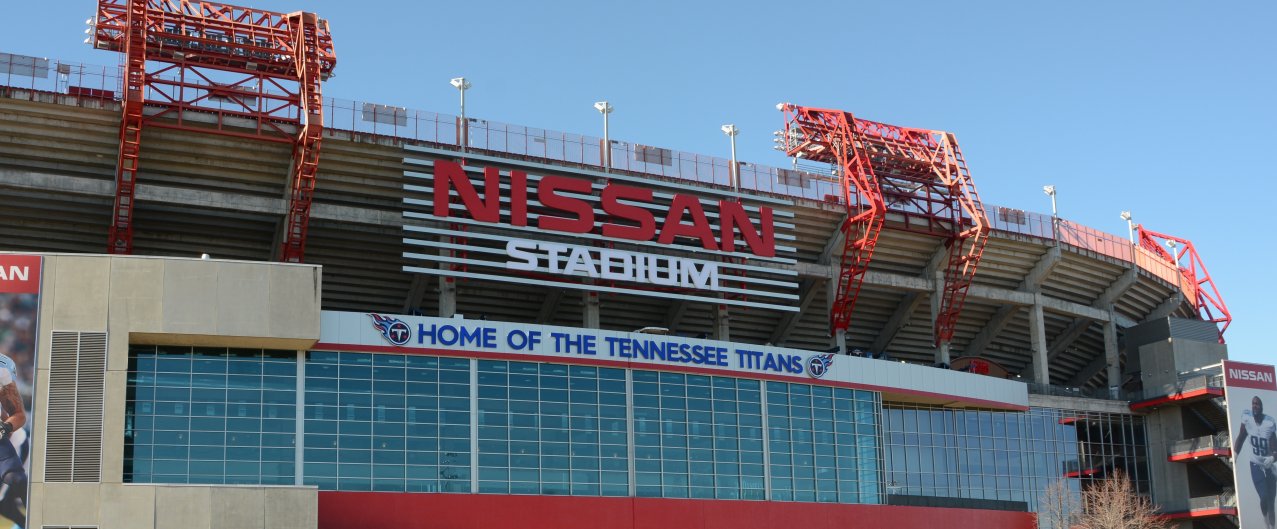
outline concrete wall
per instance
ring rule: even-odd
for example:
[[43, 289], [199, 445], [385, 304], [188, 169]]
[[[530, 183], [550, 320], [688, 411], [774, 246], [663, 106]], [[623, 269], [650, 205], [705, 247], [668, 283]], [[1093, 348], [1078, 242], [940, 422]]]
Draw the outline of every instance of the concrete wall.
[[[129, 343], [213, 346], [305, 350], [319, 339], [321, 271], [317, 266], [190, 259], [73, 255], [50, 255], [45, 257], [41, 303], [31, 487], [28, 526], [55, 525], [95, 525], [104, 529], [131, 527], [262, 527], [313, 528], [317, 504], [316, 490], [307, 488], [154, 486], [123, 484], [124, 422]], [[43, 483], [44, 426], [47, 422], [41, 402], [47, 401], [51, 339], [53, 331], [107, 332], [108, 338], [101, 483]]]
[[1139, 346], [1139, 354], [1142, 372], [1143, 384], [1145, 390], [1164, 387], [1169, 388], [1176, 384], [1180, 373], [1185, 373], [1206, 366], [1218, 364], [1227, 357], [1227, 347], [1221, 344], [1181, 339], [1167, 339]]

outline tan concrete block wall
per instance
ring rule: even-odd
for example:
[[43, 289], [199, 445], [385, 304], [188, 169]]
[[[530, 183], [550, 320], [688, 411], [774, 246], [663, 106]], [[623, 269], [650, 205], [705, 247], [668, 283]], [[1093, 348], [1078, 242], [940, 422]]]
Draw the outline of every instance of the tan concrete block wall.
[[[321, 270], [314, 266], [189, 259], [71, 255], [46, 255], [43, 282], [36, 392], [36, 412], [28, 525], [97, 525], [102, 528], [204, 528], [225, 527], [313, 529], [317, 519], [317, 493], [314, 488], [163, 486], [123, 484], [123, 444], [128, 348], [131, 343], [285, 349], [308, 349], [319, 337]], [[102, 483], [43, 483], [44, 418], [39, 402], [47, 402], [49, 350], [53, 330], [108, 332], [108, 351], [103, 432]]]

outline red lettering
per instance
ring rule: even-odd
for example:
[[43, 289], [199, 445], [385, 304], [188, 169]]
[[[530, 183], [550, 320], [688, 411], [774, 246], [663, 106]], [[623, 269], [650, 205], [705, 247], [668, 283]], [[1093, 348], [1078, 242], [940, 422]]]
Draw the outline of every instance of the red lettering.
[[593, 208], [591, 204], [581, 199], [557, 195], [558, 190], [587, 194], [591, 193], [592, 187], [590, 181], [559, 176], [543, 176], [538, 187], [538, 198], [542, 205], [567, 213], [575, 214], [575, 218], [544, 215], [540, 217], [538, 225], [541, 229], [574, 233], [590, 233], [594, 226]]
[[511, 224], [515, 226], [527, 226], [527, 176], [525, 172], [516, 170], [512, 170], [510, 174], [511, 183], [510, 204], [510, 208]]
[[[718, 250], [718, 245], [698, 198], [689, 195], [675, 194], [671, 203], [669, 212], [662, 227], [658, 243], [671, 244], [678, 235], [700, 239], [702, 246], [708, 250]], [[683, 224], [682, 220], [685, 212], [691, 215], [692, 225]]]
[[759, 230], [755, 227], [740, 203], [733, 201], [719, 201], [721, 249], [726, 252], [735, 252], [735, 232], [739, 231], [753, 254], [762, 257], [775, 257], [775, 246], [772, 209], [767, 207], [759, 207]]
[[653, 190], [614, 184], [610, 184], [604, 188], [601, 199], [603, 211], [610, 215], [623, 219], [636, 222], [639, 226], [629, 226], [612, 223], [607, 223], [602, 226], [602, 235], [606, 237], [612, 237], [643, 241], [650, 241], [655, 234], [655, 219], [653, 213], [644, 208], [621, 203], [620, 199], [635, 200], [650, 203], [653, 198]]
[[440, 217], [449, 217], [452, 192], [453, 188], [472, 218], [477, 221], [496, 223], [500, 221], [499, 172], [498, 168], [485, 168], [485, 192], [482, 199], [459, 163], [445, 160], [436, 160], [435, 165], [434, 192], [434, 215]]

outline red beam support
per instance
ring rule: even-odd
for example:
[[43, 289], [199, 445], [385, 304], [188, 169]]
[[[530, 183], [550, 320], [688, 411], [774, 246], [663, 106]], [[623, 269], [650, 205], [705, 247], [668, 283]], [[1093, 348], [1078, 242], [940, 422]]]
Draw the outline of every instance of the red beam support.
[[298, 12], [287, 15], [296, 32], [296, 58], [302, 104], [305, 117], [293, 151], [290, 203], [286, 215], [285, 232], [280, 255], [283, 262], [299, 262], [303, 261], [308, 224], [318, 168], [319, 154], [323, 128], [322, 96], [321, 87], [320, 41], [319, 20], [315, 14]]
[[[331, 75], [336, 59], [327, 22], [312, 13], [280, 13], [195, 0], [99, 0], [93, 35], [95, 48], [123, 53], [125, 87], [119, 161], [117, 165], [117, 192], [108, 252], [124, 254], [132, 253], [134, 192], [137, 183], [142, 125], [293, 144], [293, 162], [287, 185], [290, 197], [280, 255], [284, 261], [299, 262], [303, 259], [308, 220], [315, 185], [323, 127], [321, 82]], [[161, 65], [153, 72], [146, 72], [147, 61]]]
[[147, 0], [128, 0], [127, 10], [123, 17], [122, 48], [124, 55], [122, 78], [123, 82], [122, 117], [120, 129], [120, 147], [117, 159], [116, 192], [112, 211], [113, 219], [109, 229], [107, 252], [113, 254], [131, 254], [133, 250], [134, 206], [137, 175], [139, 167], [146, 81], [147, 77], [146, 65]]
[[[1219, 334], [1219, 343], [1225, 343], [1223, 334], [1231, 323], [1231, 315], [1218, 289], [1193, 243], [1189, 240], [1148, 230], [1140, 224], [1137, 228], [1137, 238], [1139, 246], [1157, 255], [1166, 262], [1177, 266], [1185, 284], [1177, 285], [1177, 289], [1187, 287], [1190, 301], [1202, 319], [1217, 324]], [[1167, 241], [1175, 241], [1175, 246], [1172, 250], [1164, 246]]]
[[844, 201], [848, 209], [848, 222], [843, 228], [847, 235], [831, 322], [833, 332], [846, 331], [888, 207], [906, 217], [901, 229], [944, 237], [948, 252], [934, 334], [936, 345], [950, 341], [988, 238], [989, 223], [963, 156], [953, 135], [940, 131], [902, 127], [857, 118], [843, 111], [808, 108], [785, 104], [780, 107], [786, 114], [786, 130], [783, 139], [787, 155], [834, 164], [841, 177]]
[[783, 105], [782, 110], [786, 113], [787, 155], [834, 164], [840, 174], [843, 202], [847, 208], [847, 218], [841, 228], [845, 235], [838, 274], [836, 295], [830, 315], [831, 332], [835, 333], [849, 329], [856, 300], [885, 219], [886, 208], [882, 193], [867, 152], [856, 136], [854, 115], [841, 111]]

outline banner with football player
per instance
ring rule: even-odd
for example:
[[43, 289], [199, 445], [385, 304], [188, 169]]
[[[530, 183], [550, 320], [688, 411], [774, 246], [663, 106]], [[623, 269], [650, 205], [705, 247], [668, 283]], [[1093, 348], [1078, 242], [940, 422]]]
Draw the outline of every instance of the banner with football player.
[[0, 254], [0, 517], [15, 527], [25, 527], [32, 427], [31, 423], [36, 359], [36, 346], [38, 342], [37, 322], [39, 311], [42, 260], [40, 256]]
[[1274, 500], [1277, 495], [1277, 465], [1274, 460], [1277, 443], [1275, 421], [1272, 413], [1277, 411], [1277, 372], [1272, 365], [1252, 364], [1225, 360], [1224, 370], [1229, 429], [1232, 438], [1233, 464], [1240, 529], [1274, 529]]

